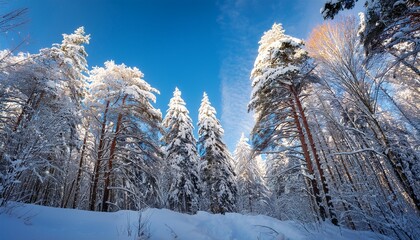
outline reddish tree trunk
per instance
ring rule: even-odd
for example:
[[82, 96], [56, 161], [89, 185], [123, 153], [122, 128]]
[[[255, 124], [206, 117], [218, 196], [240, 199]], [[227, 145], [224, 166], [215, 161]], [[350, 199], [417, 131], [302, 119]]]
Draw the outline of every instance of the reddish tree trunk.
[[99, 179], [99, 174], [100, 164], [102, 160], [104, 149], [104, 142], [106, 125], [107, 119], [107, 115], [109, 108], [110, 101], [107, 101], [104, 113], [101, 130], [100, 140], [98, 148], [98, 158], [95, 165], [94, 169], [93, 186], [91, 192], [91, 196], [90, 205], [89, 209], [93, 211], [95, 210], [97, 192], [97, 188]]
[[334, 207], [331, 200], [331, 196], [329, 195], [329, 191], [324, 172], [321, 166], [320, 161], [315, 145], [312, 134], [311, 133], [308, 122], [299, 98], [297, 93], [294, 87], [290, 85], [290, 89], [292, 93], [302, 120], [303, 125], [305, 129], [312, 153], [319, 173], [321, 181], [322, 188], [324, 192], [326, 200], [328, 206], [328, 210], [331, 218], [331, 222], [335, 225], [338, 225], [338, 221], [334, 212]]
[[[334, 167], [332, 170], [331, 164], [328, 163], [328, 157], [331, 153], [329, 145], [325, 137], [322, 133], [322, 132], [316, 135], [315, 136], [315, 137], [319, 136], [317, 139], [321, 146], [321, 151], [327, 165], [327, 170], [331, 177], [332, 182], [336, 182], [337, 184], [337, 181], [334, 176], [335, 175], [333, 174], [337, 175], [338, 180], [338, 184], [345, 184], [345, 181], [341, 175], [341, 172], [334, 160], [332, 158], [332, 164]], [[351, 215], [348, 215], [347, 218], [348, 223], [351, 229], [355, 230], [357, 228], [356, 227], [352, 218]], [[316, 116], [313, 113], [313, 117], [317, 125], [318, 130], [322, 128], [321, 127]], [[346, 206], [348, 205], [343, 202], [342, 201], [342, 206], [347, 213], [350, 209]], [[360, 205], [357, 198], [355, 196], [356, 202]], [[347, 176], [348, 172], [346, 167], [345, 170]], [[328, 154], [325, 153], [324, 149], [327, 149], [326, 150]], [[341, 162], [342, 161], [343, 161], [341, 157], [340, 155]], [[335, 168], [335, 174], [334, 171]], [[353, 184], [352, 181], [351, 184]]]
[[304, 134], [297, 113], [296, 109], [295, 104], [291, 98], [290, 103], [290, 105], [292, 109], [293, 119], [294, 117], [294, 122], [296, 126], [301, 144], [303, 153], [306, 163], [308, 172], [311, 176], [310, 183], [311, 183], [311, 187], [315, 196], [315, 200], [320, 212], [321, 219], [324, 221], [326, 217], [326, 214], [325, 209], [322, 205], [322, 199], [321, 199], [319, 190], [315, 177], [312, 162], [310, 157], [309, 150], [307, 146]]
[[33, 91], [25, 103], [25, 105], [23, 107], [21, 112], [18, 117], [14, 127], [13, 128], [13, 132], [15, 132], [19, 126], [23, 118], [23, 117], [26, 113], [28, 108], [29, 108], [29, 104], [32, 100], [34, 93], [34, 91]]
[[[112, 169], [113, 161], [115, 157], [115, 153], [117, 141], [117, 138], [120, 130], [123, 114], [120, 112], [117, 119], [117, 122], [115, 130], [114, 135], [110, 148], [110, 155], [108, 163], [108, 168], [105, 174], [104, 193], [102, 201], [102, 211], [108, 211], [108, 201], [110, 193], [109, 184], [110, 186], [110, 177]], [[125, 101], [128, 95], [125, 95], [123, 99], [122, 100], [122, 104], [121, 108], [123, 108], [125, 104]]]

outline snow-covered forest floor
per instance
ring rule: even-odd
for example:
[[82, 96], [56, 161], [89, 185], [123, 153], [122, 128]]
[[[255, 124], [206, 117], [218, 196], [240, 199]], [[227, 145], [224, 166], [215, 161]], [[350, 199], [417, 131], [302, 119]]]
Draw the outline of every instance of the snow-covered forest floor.
[[234, 213], [220, 214], [212, 214], [200, 211], [194, 215], [183, 214], [165, 209], [148, 209], [141, 212], [142, 216], [140, 225], [143, 238], [138, 238], [139, 212], [126, 210], [111, 213], [107, 212], [95, 212], [71, 209], [64, 209], [26, 204], [15, 204], [10, 207], [0, 209], [0, 239], [5, 240], [66, 240], [79, 240], [110, 239], [114, 240], [151, 239], [189, 239], [193, 240], [206, 239], [236, 239], [240, 240], [253, 239], [347, 239], [390, 239], [384, 236], [371, 232], [355, 231], [337, 227], [330, 224], [326, 224], [319, 226], [307, 225], [292, 221], [282, 221], [266, 216], [261, 215], [251, 216]]

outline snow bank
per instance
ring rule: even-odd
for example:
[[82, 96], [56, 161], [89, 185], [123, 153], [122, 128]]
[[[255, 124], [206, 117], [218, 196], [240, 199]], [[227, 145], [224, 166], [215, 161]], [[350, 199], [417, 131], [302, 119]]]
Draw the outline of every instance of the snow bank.
[[[199, 212], [195, 215], [182, 214], [165, 209], [149, 209], [142, 212], [142, 218], [144, 225], [143, 231], [153, 239], [163, 240], [172, 239], [210, 240], [235, 239], [239, 240], [256, 239], [317, 239], [333, 239], [337, 240], [352, 239], [389, 239], [383, 236], [369, 232], [359, 232], [340, 228], [327, 224], [316, 227], [310, 227], [291, 221], [282, 221], [269, 217], [260, 215], [256, 216], [250, 216], [233, 213], [224, 215]], [[34, 205], [22, 205], [0, 210], [0, 240], [93, 240], [97, 239], [104, 240], [136, 240], [139, 213], [134, 211], [120, 211], [112, 213], [93, 212], [79, 210], [54, 208]]]

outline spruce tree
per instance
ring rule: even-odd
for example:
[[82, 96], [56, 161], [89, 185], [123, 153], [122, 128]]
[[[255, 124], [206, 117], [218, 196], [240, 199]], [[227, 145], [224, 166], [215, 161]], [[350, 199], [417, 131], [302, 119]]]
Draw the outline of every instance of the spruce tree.
[[198, 204], [200, 193], [200, 184], [198, 162], [199, 158], [196, 146], [196, 141], [193, 134], [193, 125], [184, 101], [181, 97], [181, 92], [176, 88], [170, 101], [166, 116], [163, 121], [163, 126], [167, 129], [163, 139], [166, 144], [165, 148], [165, 164], [167, 167], [169, 177], [168, 181], [169, 185], [168, 201], [170, 209], [181, 212], [194, 213], [198, 210]]
[[262, 165], [260, 156], [253, 157], [251, 146], [248, 144], [248, 140], [243, 133], [237, 145], [234, 153], [235, 167], [236, 178], [238, 189], [238, 210], [244, 212], [250, 212], [263, 213], [263, 208], [267, 205], [268, 195], [268, 190], [265, 184], [263, 169], [259, 166]]
[[202, 177], [206, 190], [207, 198], [210, 204], [210, 211], [214, 213], [221, 213], [236, 211], [236, 199], [237, 189], [234, 178], [234, 173], [232, 165], [232, 158], [225, 144], [222, 139], [224, 131], [219, 121], [215, 116], [216, 112], [215, 108], [212, 107], [205, 92], [199, 110], [199, 136], [198, 147], [201, 158], [201, 171]]

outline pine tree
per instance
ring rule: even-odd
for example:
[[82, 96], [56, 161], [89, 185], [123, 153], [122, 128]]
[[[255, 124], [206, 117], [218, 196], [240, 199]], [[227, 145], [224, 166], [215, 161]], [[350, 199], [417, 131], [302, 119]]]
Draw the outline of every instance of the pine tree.
[[181, 92], [176, 88], [170, 101], [166, 116], [163, 121], [163, 125], [166, 129], [163, 139], [166, 144], [164, 153], [165, 155], [164, 163], [168, 167], [164, 169], [169, 173], [169, 187], [168, 200], [170, 209], [187, 213], [195, 213], [198, 209], [199, 205], [200, 187], [199, 170], [198, 163], [199, 159], [196, 145], [196, 141], [193, 134], [193, 125], [184, 101], [181, 97]]
[[201, 174], [207, 196], [210, 206], [210, 211], [214, 213], [222, 213], [231, 212], [236, 210], [236, 201], [237, 189], [234, 177], [234, 173], [232, 165], [232, 158], [227, 148], [222, 139], [224, 131], [215, 115], [216, 111], [210, 104], [207, 94], [205, 92], [199, 110], [199, 120], [198, 124], [199, 128], [199, 135], [198, 148], [201, 159]]
[[[271, 30], [265, 32], [260, 41], [259, 53], [256, 59], [251, 75], [253, 91], [249, 109], [255, 111], [256, 115], [256, 123], [252, 132], [253, 138], [253, 143], [258, 151], [263, 151], [278, 146], [280, 142], [286, 138], [293, 139], [297, 136], [299, 140], [301, 149], [306, 163], [307, 171], [309, 175], [309, 184], [315, 198], [315, 202], [322, 220], [330, 216], [333, 223], [337, 225], [337, 220], [334, 213], [331, 198], [328, 192], [328, 187], [313, 138], [301, 100], [301, 94], [303, 89], [309, 80], [313, 79], [311, 72], [312, 68], [310, 62], [307, 52], [303, 49], [304, 42], [285, 34], [281, 24], [274, 24]], [[324, 209], [323, 197], [318, 186], [317, 176], [314, 174], [318, 174], [328, 209]], [[296, 150], [289, 147], [288, 150]]]
[[[151, 103], [156, 99], [154, 93], [160, 93], [152, 87], [143, 79], [143, 73], [137, 68], [132, 68], [122, 64], [118, 65], [111, 61], [107, 61], [104, 68], [96, 67], [90, 72], [91, 88], [93, 99], [91, 105], [92, 111], [101, 117], [95, 122], [94, 133], [98, 142], [94, 154], [94, 161], [93, 184], [91, 190], [90, 209], [95, 211], [100, 186], [103, 184], [103, 193], [101, 197], [101, 211], [111, 211], [114, 204], [120, 208], [137, 209], [146, 206], [154, 205], [157, 200], [157, 172], [161, 159], [161, 153], [158, 144], [158, 133], [160, 129], [161, 115], [160, 111], [154, 108]], [[100, 176], [103, 171], [103, 183], [101, 183]]]
[[263, 177], [264, 173], [260, 166], [261, 164], [261, 158], [252, 156], [252, 150], [248, 142], [248, 140], [243, 133], [236, 147], [234, 154], [236, 180], [238, 188], [237, 205], [239, 211], [251, 213], [253, 212], [258, 213], [263, 213], [264, 209], [263, 208], [267, 206], [268, 200], [268, 191]]

